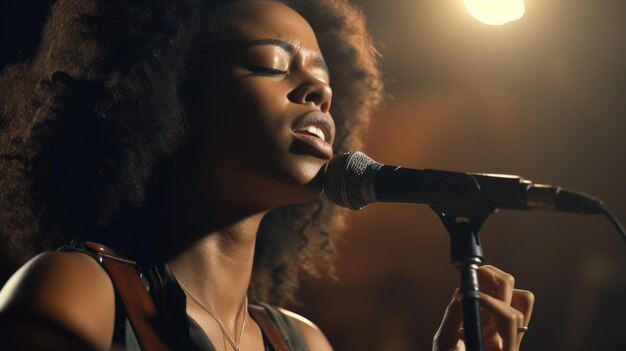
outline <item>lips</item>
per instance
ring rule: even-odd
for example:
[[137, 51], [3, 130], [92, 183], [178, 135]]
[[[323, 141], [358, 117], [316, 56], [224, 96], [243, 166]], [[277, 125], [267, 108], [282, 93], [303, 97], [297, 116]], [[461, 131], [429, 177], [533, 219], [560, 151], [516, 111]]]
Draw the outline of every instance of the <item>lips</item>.
[[294, 150], [302, 153], [306, 153], [327, 160], [331, 159], [333, 155], [332, 146], [335, 128], [334, 123], [330, 115], [319, 111], [312, 111], [302, 115], [295, 120], [292, 129], [292, 133], [295, 139], [293, 144]]

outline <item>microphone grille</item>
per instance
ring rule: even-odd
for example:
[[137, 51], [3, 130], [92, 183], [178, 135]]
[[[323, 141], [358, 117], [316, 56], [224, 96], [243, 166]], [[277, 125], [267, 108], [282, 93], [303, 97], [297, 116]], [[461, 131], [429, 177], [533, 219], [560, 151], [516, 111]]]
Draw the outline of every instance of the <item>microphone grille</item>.
[[368, 166], [377, 162], [360, 152], [355, 152], [335, 156], [328, 164], [325, 172], [324, 191], [328, 199], [340, 206], [355, 209], [361, 209], [369, 204], [363, 197], [361, 191], [361, 179]]

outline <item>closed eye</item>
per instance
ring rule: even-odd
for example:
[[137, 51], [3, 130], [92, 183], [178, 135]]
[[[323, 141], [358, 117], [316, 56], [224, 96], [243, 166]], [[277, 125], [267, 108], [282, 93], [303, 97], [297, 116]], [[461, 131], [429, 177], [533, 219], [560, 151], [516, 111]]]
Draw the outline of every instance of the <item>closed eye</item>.
[[246, 66], [246, 69], [250, 70], [252, 72], [257, 73], [263, 75], [282, 75], [287, 73], [287, 71], [280, 70], [268, 67], [263, 66], [259, 66], [249, 65], [251, 66]]

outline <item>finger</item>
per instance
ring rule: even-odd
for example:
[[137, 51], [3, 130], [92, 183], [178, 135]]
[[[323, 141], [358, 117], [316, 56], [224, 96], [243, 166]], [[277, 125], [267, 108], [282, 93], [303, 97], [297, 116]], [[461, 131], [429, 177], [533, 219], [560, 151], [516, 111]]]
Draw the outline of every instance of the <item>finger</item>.
[[487, 294], [481, 293], [481, 297], [482, 305], [485, 309], [487, 311], [493, 315], [499, 335], [502, 339], [502, 350], [507, 351], [512, 351], [516, 350], [522, 333], [517, 332], [519, 327], [523, 326], [524, 320], [524, 314], [510, 306], [504, 302]]
[[504, 302], [508, 305], [510, 305], [512, 297], [515, 281], [513, 276], [493, 266], [486, 265], [479, 268], [477, 272], [479, 282], [480, 290], [485, 293], [490, 295]]
[[524, 314], [524, 322], [523, 326], [528, 326], [529, 322], [531, 318], [535, 300], [535, 295], [531, 292], [526, 290], [514, 289], [512, 298], [511, 303], [511, 307], [512, 307]]
[[498, 334], [497, 326], [497, 322], [494, 318], [491, 313], [483, 307], [481, 307], [480, 310], [481, 329], [482, 329], [483, 336], [485, 339], [494, 335]]
[[441, 324], [434, 337], [434, 342], [439, 350], [447, 350], [456, 348], [457, 343], [461, 337], [460, 329], [462, 324], [462, 320], [460, 298], [460, 292], [457, 288], [450, 303], [447, 307]]
[[[512, 295], [514, 280], [512, 276], [491, 265], [484, 265], [478, 269], [477, 273], [479, 281], [480, 290], [484, 293], [494, 297], [506, 303], [510, 301], [509, 295]], [[497, 328], [498, 324], [493, 318], [492, 314], [488, 313], [483, 313], [483, 307], [481, 307], [481, 322], [483, 329], [483, 335], [485, 339], [496, 336], [498, 332]]]
[[[521, 312], [524, 316], [523, 323], [520, 327], [528, 327], [531, 317], [533, 309], [535, 298], [533, 293], [529, 291], [514, 289], [513, 295], [511, 303], [511, 307]], [[518, 341], [518, 347], [525, 333], [526, 332], [519, 332], [520, 336], [519, 334]]]
[[499, 335], [500, 334], [494, 334], [496, 335], [488, 336], [484, 336], [483, 339], [483, 350], [503, 350], [502, 339]]

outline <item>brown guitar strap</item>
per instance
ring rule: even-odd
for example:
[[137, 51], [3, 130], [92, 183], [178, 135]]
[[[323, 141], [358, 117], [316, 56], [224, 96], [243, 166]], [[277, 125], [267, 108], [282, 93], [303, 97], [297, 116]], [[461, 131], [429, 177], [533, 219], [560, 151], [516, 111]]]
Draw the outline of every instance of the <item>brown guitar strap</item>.
[[[156, 331], [154, 323], [157, 317], [157, 311], [152, 299], [140, 278], [138, 266], [136, 262], [120, 255], [116, 251], [101, 244], [92, 242], [84, 242], [86, 246], [95, 251], [112, 281], [122, 301], [132, 327], [142, 350], [147, 351], [168, 351], [169, 349]], [[264, 308], [256, 305], [249, 305], [249, 312], [252, 318], [256, 321], [275, 351], [289, 351], [286, 341]]]
[[90, 242], [85, 242], [85, 245], [96, 252], [105, 269], [108, 273], [122, 301], [132, 327], [135, 333], [141, 349], [145, 351], [168, 351], [169, 349], [158, 334], [153, 324], [157, 316], [157, 310], [139, 275], [139, 270], [136, 262], [119, 255], [116, 251], [101, 244]]
[[280, 332], [276, 327], [275, 323], [272, 321], [265, 308], [261, 306], [255, 305], [249, 305], [249, 312], [252, 317], [257, 323], [265, 335], [270, 343], [276, 351], [290, 351], [285, 340]]

